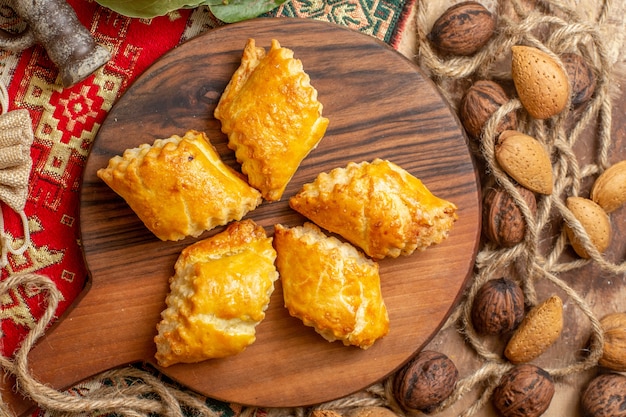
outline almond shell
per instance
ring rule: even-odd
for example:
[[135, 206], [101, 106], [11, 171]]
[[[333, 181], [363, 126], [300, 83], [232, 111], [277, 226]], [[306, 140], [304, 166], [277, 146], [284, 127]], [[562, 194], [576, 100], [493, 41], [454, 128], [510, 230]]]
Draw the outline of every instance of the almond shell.
[[546, 119], [561, 113], [567, 105], [570, 95], [570, 88], [567, 74], [563, 68], [548, 54], [534, 47], [517, 45], [511, 48], [512, 54], [512, 76], [517, 93], [523, 106], [532, 117], [538, 119]]
[[611, 166], [602, 173], [595, 181], [591, 191], [590, 198], [596, 203], [603, 208], [605, 212], [610, 213], [622, 206], [626, 201], [626, 159]]
[[553, 189], [553, 180], [552, 167], [550, 157], [547, 151], [539, 141], [532, 137], [517, 131], [511, 130], [502, 132], [496, 145], [495, 152], [496, 159], [501, 168], [510, 176], [522, 186], [534, 192], [547, 195], [551, 194]]
[[[607, 214], [598, 204], [591, 200], [583, 197], [568, 197], [566, 201], [566, 206], [581, 224], [595, 248], [601, 253], [607, 249], [610, 243], [612, 235], [610, 220]], [[569, 225], [565, 224], [564, 228], [570, 243], [577, 254], [581, 257], [586, 259], [591, 258], [580, 239]]]
[[560, 336], [563, 326], [563, 307], [562, 300], [557, 295], [553, 295], [529, 311], [507, 344], [504, 354], [509, 361], [515, 364], [530, 362], [545, 352]]

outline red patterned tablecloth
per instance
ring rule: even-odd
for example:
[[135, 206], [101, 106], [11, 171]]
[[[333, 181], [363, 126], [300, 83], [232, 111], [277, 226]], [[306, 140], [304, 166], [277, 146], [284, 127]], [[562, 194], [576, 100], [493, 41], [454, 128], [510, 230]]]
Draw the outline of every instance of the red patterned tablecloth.
[[[32, 166], [25, 209], [32, 242], [23, 255], [8, 255], [8, 265], [2, 271], [2, 279], [21, 273], [38, 273], [52, 278], [63, 296], [56, 315], [61, 316], [81, 292], [87, 279], [87, 270], [82, 258], [78, 214], [81, 173], [99, 128], [113, 105], [138, 75], [148, 68], [157, 58], [178, 44], [222, 24], [213, 17], [207, 8], [184, 9], [150, 20], [124, 17], [89, 0], [69, 0], [80, 20], [101, 44], [111, 52], [111, 60], [89, 78], [69, 88], [63, 88], [58, 77], [58, 70], [50, 60], [44, 48], [38, 45], [19, 53], [0, 50], [0, 80], [8, 87], [9, 110], [27, 109], [32, 119], [34, 139], [31, 149]], [[406, 23], [412, 0], [375, 0], [307, 1], [291, 0], [266, 17], [306, 17], [337, 23], [377, 38], [397, 48]], [[38, 289], [18, 287], [0, 295], [0, 351], [6, 356], [10, 356], [41, 315], [45, 307]], [[3, 209], [5, 229], [14, 246], [19, 246], [24, 240], [20, 215], [9, 209]], [[20, 30], [21, 21], [9, 7], [11, 0], [0, 0], [0, 29]]]

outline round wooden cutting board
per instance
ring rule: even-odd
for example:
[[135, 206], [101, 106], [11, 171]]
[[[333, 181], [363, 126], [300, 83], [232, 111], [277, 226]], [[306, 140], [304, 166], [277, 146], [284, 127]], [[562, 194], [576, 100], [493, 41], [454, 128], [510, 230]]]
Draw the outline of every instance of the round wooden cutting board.
[[[147, 230], [122, 199], [97, 178], [96, 170], [107, 165], [108, 159], [130, 148], [191, 129], [205, 131], [226, 163], [240, 169], [212, 112], [239, 62], [247, 38], [255, 38], [257, 46], [268, 48], [273, 37], [295, 53], [309, 75], [331, 124], [319, 146], [304, 161], [279, 202], [265, 203], [247, 216], [265, 227], [270, 236], [276, 223], [294, 226], [305, 220], [289, 208], [288, 200], [304, 183], [312, 181], [320, 172], [374, 158], [389, 159], [421, 179], [432, 192], [457, 204], [459, 218], [446, 242], [420, 253], [380, 262], [382, 290], [390, 318], [390, 333], [367, 351], [328, 342], [285, 311], [279, 280], [264, 321], [257, 327], [257, 342], [236, 357], [159, 369], [167, 376], [200, 393], [213, 398], [241, 404], [274, 407], [303, 406], [335, 399], [359, 390], [385, 377], [406, 362], [433, 337], [459, 298], [473, 266], [480, 232], [480, 192], [473, 164], [461, 126], [432, 83], [411, 62], [379, 40], [335, 25], [311, 20], [267, 18], [248, 21], [212, 30], [170, 51], [137, 80], [119, 100], [100, 129], [85, 169], [81, 197], [80, 222], [85, 259], [90, 273], [89, 286], [71, 311], [41, 340], [29, 356], [34, 376], [59, 389], [107, 369], [137, 362], [155, 363], [153, 339], [168, 290], [168, 280], [180, 251], [198, 239], [162, 243]], [[219, 228], [200, 236], [204, 238], [224, 229]]]

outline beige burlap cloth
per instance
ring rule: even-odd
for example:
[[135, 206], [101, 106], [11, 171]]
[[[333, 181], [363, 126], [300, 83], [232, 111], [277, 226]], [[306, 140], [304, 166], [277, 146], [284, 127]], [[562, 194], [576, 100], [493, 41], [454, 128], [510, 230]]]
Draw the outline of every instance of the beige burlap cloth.
[[[582, 13], [581, 8], [555, 1], [537, 1], [505, 0], [485, 2], [498, 17], [497, 33], [487, 46], [472, 57], [441, 58], [432, 48], [425, 37], [434, 20], [444, 9], [443, 3], [418, 0], [416, 11], [417, 64], [436, 82], [455, 110], [462, 93], [470, 83], [478, 79], [510, 80], [510, 46], [517, 44], [534, 46], [554, 56], [567, 52], [579, 53], [592, 66], [598, 80], [595, 95], [584, 106], [566, 111], [548, 120], [538, 121], [527, 116], [519, 101], [514, 97], [492, 116], [484, 130], [482, 143], [494, 143], [495, 127], [507, 112], [518, 111], [520, 123], [518, 129], [542, 141], [553, 156], [554, 190], [552, 195], [538, 200], [537, 215], [533, 216], [511, 181], [494, 163], [494, 146], [475, 146], [474, 151], [484, 170], [483, 185], [498, 183], [516, 199], [528, 223], [525, 241], [511, 248], [503, 249], [487, 243], [481, 248], [464, 298], [441, 331], [453, 329], [476, 355], [479, 366], [469, 372], [465, 369], [452, 394], [432, 415], [448, 410], [470, 391], [478, 391], [476, 399], [458, 414], [465, 416], [474, 415], [484, 408], [498, 380], [512, 365], [503, 359], [500, 351], [477, 335], [470, 320], [471, 305], [478, 288], [486, 281], [506, 273], [522, 285], [528, 306], [540, 301], [536, 289], [536, 283], [548, 283], [582, 313], [590, 328], [588, 354], [562, 366], [546, 369], [557, 380], [586, 371], [595, 366], [601, 352], [602, 338], [598, 319], [585, 299], [560, 278], [561, 274], [594, 264], [600, 269], [616, 274], [625, 274], [626, 266], [622, 259], [607, 259], [594, 248], [584, 230], [564, 204], [565, 198], [585, 194], [589, 180], [610, 166], [613, 147], [611, 135], [612, 109], [611, 87], [615, 64], [611, 42], [620, 41], [605, 26], [611, 10], [610, 1], [595, 2]], [[82, 396], [59, 392], [37, 382], [28, 372], [27, 354], [53, 317], [60, 296], [48, 278], [34, 275], [12, 277], [1, 284], [0, 293], [19, 284], [37, 286], [49, 294], [47, 312], [12, 359], [3, 358], [1, 364], [5, 371], [15, 376], [18, 389], [53, 415], [97, 415], [110, 411], [125, 416], [143, 416], [152, 413], [168, 416], [210, 416], [219, 414], [194, 394], [164, 382], [152, 373], [136, 368], [113, 370], [95, 379], [108, 381], [96, 386]], [[331, 410], [341, 413], [356, 407], [371, 406], [386, 407], [399, 415], [408, 414], [397, 406], [391, 391], [392, 374], [388, 379], [346, 398], [309, 408], [275, 409], [238, 408], [242, 415], [306, 416], [314, 411]], [[568, 241], [560, 227], [566, 221], [578, 235], [591, 256], [587, 261], [567, 255]], [[585, 134], [588, 138], [590, 130], [593, 142], [584, 161], [576, 155], [575, 149]], [[456, 365], [463, 370], [463, 362]]]
[[[5, 85], [0, 82], [0, 104], [2, 113], [0, 115], [0, 201], [18, 214], [22, 222], [24, 232], [22, 237], [14, 238], [8, 235], [5, 231], [1, 205], [0, 209], [0, 267], [6, 266], [8, 253], [19, 254], [24, 253], [30, 244], [30, 234], [27, 219], [24, 210], [27, 197], [29, 177], [32, 166], [30, 147], [34, 138], [31, 119], [28, 110], [17, 110], [9, 111], [8, 94]], [[21, 241], [16, 246], [14, 241], [21, 239]]]

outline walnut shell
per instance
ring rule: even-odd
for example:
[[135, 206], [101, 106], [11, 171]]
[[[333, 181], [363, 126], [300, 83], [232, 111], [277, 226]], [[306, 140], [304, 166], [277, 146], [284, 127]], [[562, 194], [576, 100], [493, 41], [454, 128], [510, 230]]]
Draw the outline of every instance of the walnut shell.
[[[467, 90], [461, 100], [459, 107], [459, 117], [464, 127], [470, 136], [475, 139], [479, 138], [486, 123], [496, 110], [509, 101], [510, 99], [506, 92], [497, 82], [489, 80], [478, 80]], [[515, 129], [517, 125], [517, 117], [515, 112], [509, 112], [500, 122], [496, 130], [496, 135], [502, 131]]]
[[447, 9], [435, 22], [430, 32], [427, 37], [435, 47], [437, 49], [442, 52], [456, 55], [467, 56], [472, 55], [485, 45], [493, 36], [496, 24], [495, 18], [484, 6], [477, 2], [473, 1], [466, 1], [457, 4]]
[[593, 71], [590, 65], [580, 55], [573, 53], [566, 53], [561, 56], [561, 60], [568, 76], [571, 88], [571, 102], [574, 107], [585, 102], [591, 98], [595, 90], [597, 82]]
[[[505, 190], [500, 187], [488, 189], [485, 195], [483, 202], [483, 232], [488, 239], [499, 246], [506, 247], [511, 247], [523, 241], [526, 233], [526, 221], [519, 206], [515, 202], [514, 198]], [[526, 203], [533, 216], [536, 214], [537, 206], [535, 194], [529, 190], [520, 186], [515, 187]]]
[[544, 413], [548, 408], [555, 393], [555, 389], [553, 381], [550, 375], [544, 370], [532, 364], [522, 364], [513, 368], [502, 377], [499, 384], [494, 391], [492, 397], [493, 406], [505, 417], [537, 417]]
[[602, 374], [592, 379], [582, 393], [581, 402], [582, 413], [584, 417], [626, 417], [626, 376], [615, 373]]
[[458, 379], [458, 370], [452, 361], [444, 354], [434, 351], [424, 350], [403, 367], [394, 377], [393, 386], [394, 397], [401, 406], [408, 410], [419, 410], [427, 413], [433, 410], [452, 393]]
[[522, 290], [516, 282], [505, 278], [500, 278], [487, 281], [478, 291], [473, 302], [471, 312], [472, 323], [478, 333], [493, 335], [500, 335], [514, 330], [524, 318], [524, 295]]
[[605, 316], [600, 320], [600, 324], [603, 330], [604, 338], [603, 353], [599, 361], [599, 365], [612, 370], [622, 372], [626, 372], [626, 313], [613, 313]]

